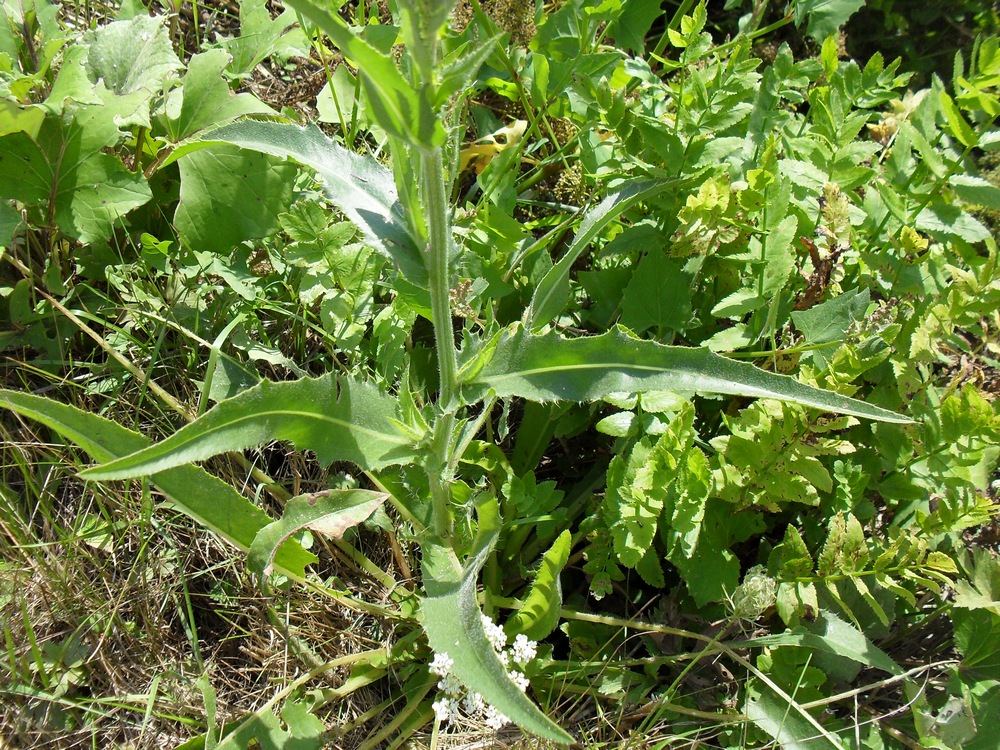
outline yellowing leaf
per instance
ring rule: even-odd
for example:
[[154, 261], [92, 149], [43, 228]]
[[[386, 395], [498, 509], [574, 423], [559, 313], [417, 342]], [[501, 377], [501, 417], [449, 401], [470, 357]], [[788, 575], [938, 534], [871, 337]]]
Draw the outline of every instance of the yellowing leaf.
[[507, 126], [502, 128], [466, 147], [460, 152], [459, 167], [459, 173], [466, 171], [470, 165], [474, 166], [477, 175], [482, 173], [492, 160], [505, 149], [517, 145], [522, 139], [527, 127], [527, 122], [523, 120], [517, 120]]

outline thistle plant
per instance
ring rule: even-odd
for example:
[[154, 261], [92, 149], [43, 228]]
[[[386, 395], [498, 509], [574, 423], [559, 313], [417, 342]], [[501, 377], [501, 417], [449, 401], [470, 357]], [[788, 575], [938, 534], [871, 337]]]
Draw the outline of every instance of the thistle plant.
[[[359, 228], [367, 244], [391, 262], [390, 290], [413, 289], [433, 327], [437, 382], [418, 390], [405, 378], [385, 385], [338, 373], [281, 383], [264, 382], [224, 401], [164, 441], [147, 447], [101, 423], [118, 440], [111, 449], [79, 428], [73, 433], [102, 464], [81, 474], [94, 482], [146, 476], [202, 522], [248, 549], [248, 564], [265, 585], [272, 570], [301, 580], [307, 559], [290, 539], [305, 527], [337, 536], [388, 502], [413, 526], [422, 550], [423, 589], [419, 619], [435, 657], [430, 669], [443, 681], [435, 712], [443, 721], [465, 700], [464, 711], [482, 711], [494, 725], [507, 718], [529, 732], [562, 744], [573, 740], [527, 696], [525, 677], [511, 665], [534, 658], [534, 644], [522, 631], [506, 651], [498, 627], [481, 614], [477, 596], [479, 576], [505, 526], [495, 488], [483, 487], [470, 503], [476, 514], [467, 534], [456, 528], [464, 503], [455, 495], [459, 465], [475, 448], [482, 451], [486, 429], [500, 400], [592, 402], [612, 395], [662, 391], [727, 394], [787, 400], [826, 411], [891, 422], [908, 422], [898, 414], [725, 358], [704, 349], [665, 346], [618, 328], [598, 336], [574, 337], [566, 334], [560, 318], [569, 297], [571, 269], [590, 244], [627, 209], [683, 184], [684, 179], [626, 180], [581, 216], [573, 239], [540, 281], [519, 322], [507, 325], [466, 322], [458, 348], [450, 294], [462, 248], [453, 234], [450, 197], [456, 176], [458, 117], [476, 71], [495, 50], [496, 36], [444, 46], [454, 2], [402, 0], [397, 4], [404, 51], [400, 62], [370, 45], [339, 16], [308, 0], [286, 0], [306, 25], [320, 29], [357, 69], [369, 114], [386, 135], [390, 165], [348, 151], [314, 127], [303, 127], [275, 118], [234, 121], [182, 144], [171, 158], [222, 143], [293, 159], [315, 170], [332, 203]], [[223, 452], [249, 448], [273, 440], [288, 440], [315, 453], [320, 463], [349, 462], [359, 467], [378, 489], [340, 489], [292, 499], [281, 520], [264, 519], [236, 501], [220, 512], [211, 489], [186, 465]], [[542, 598], [528, 625], [552, 632], [560, 605], [557, 585]], [[38, 399], [9, 396], [5, 405], [64, 426], [77, 416], [58, 416]], [[570, 542], [567, 532], [556, 544], [564, 565]], [[412, 469], [402, 481], [400, 467]]]

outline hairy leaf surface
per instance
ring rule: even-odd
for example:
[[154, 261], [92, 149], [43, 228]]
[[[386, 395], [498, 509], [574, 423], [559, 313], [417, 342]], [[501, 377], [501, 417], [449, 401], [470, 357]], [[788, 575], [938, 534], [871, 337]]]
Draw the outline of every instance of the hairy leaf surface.
[[331, 140], [313, 125], [304, 128], [289, 124], [245, 120], [213, 131], [205, 137], [209, 140], [224, 142], [278, 156], [290, 157], [316, 170], [326, 187], [331, 201], [361, 229], [366, 241], [374, 248], [394, 261], [408, 281], [426, 287], [427, 272], [421, 255], [409, 232], [391, 172], [372, 158], [354, 154]]
[[287, 4], [316, 25], [356, 64], [375, 122], [388, 133], [409, 143], [427, 148], [442, 144], [446, 137], [442, 123], [431, 108], [429, 93], [425, 90], [418, 90], [412, 87], [397, 67], [393, 58], [381, 53], [352, 31], [343, 19], [307, 0], [290, 0]]
[[558, 626], [562, 601], [562, 591], [559, 577], [568, 560], [572, 545], [572, 535], [568, 529], [562, 532], [543, 557], [541, 565], [521, 608], [508, 621], [506, 628], [509, 634], [520, 633], [533, 640], [540, 640], [546, 637]]
[[421, 602], [422, 623], [430, 644], [435, 652], [446, 655], [454, 661], [451, 672], [468, 688], [481, 694], [485, 700], [523, 729], [546, 739], [562, 743], [572, 743], [572, 737], [550, 720], [511, 680], [486, 635], [476, 596], [478, 574], [490, 553], [498, 535], [498, 528], [485, 535], [480, 533], [481, 541], [477, 544], [478, 552], [462, 570], [450, 549], [431, 544], [424, 544], [423, 577], [427, 595]]
[[566, 339], [554, 333], [536, 336], [516, 325], [502, 333], [496, 342], [490, 359], [482, 368], [468, 376], [463, 387], [463, 396], [470, 403], [479, 400], [492, 390], [498, 397], [517, 396], [536, 401], [565, 400], [583, 402], [598, 400], [612, 393], [658, 390], [728, 394], [790, 401], [825, 410], [890, 422], [907, 423], [909, 419], [893, 412], [850, 398], [802, 384], [790, 377], [766, 372], [749, 364], [726, 359], [705, 349], [665, 346], [652, 341], [631, 338], [620, 328], [599, 336]]
[[372, 470], [403, 461], [411, 456], [410, 440], [392, 425], [397, 416], [395, 400], [370, 385], [349, 379], [327, 375], [319, 378], [277, 383], [265, 381], [233, 398], [220, 403], [197, 420], [158, 444], [129, 456], [83, 472], [81, 476], [89, 480], [103, 480], [129, 478], [208, 458], [224, 451], [240, 450], [274, 440], [290, 440], [301, 450], [313, 450], [323, 465], [339, 460], [352, 462], [366, 469]]

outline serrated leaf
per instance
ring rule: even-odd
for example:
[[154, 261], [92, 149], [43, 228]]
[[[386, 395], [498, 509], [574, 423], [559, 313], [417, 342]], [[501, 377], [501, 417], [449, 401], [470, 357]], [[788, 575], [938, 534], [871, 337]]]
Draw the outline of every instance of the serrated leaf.
[[520, 609], [509, 618], [505, 627], [509, 634], [523, 634], [529, 639], [538, 641], [548, 636], [558, 625], [562, 603], [562, 593], [560, 581], [560, 574], [567, 562], [572, 546], [572, 535], [569, 530], [564, 530], [556, 539], [550, 548], [543, 556], [541, 566], [535, 576], [528, 593]]
[[964, 201], [971, 204], [996, 210], [1000, 210], [1000, 189], [984, 178], [966, 174], [958, 174], [950, 177], [949, 182], [955, 190], [956, 194]]
[[817, 573], [821, 576], [856, 572], [863, 569], [869, 558], [869, 553], [863, 529], [857, 519], [851, 514], [839, 513], [829, 521], [827, 540], [817, 562]]
[[975, 549], [973, 555], [972, 570], [969, 581], [960, 580], [955, 582], [955, 607], [967, 609], [985, 609], [1000, 617], [1000, 563], [991, 556], [988, 551], [981, 549]]
[[713, 499], [706, 505], [705, 514], [698, 537], [698, 543], [692, 554], [684, 549], [681, 536], [667, 524], [660, 524], [660, 532], [665, 544], [668, 559], [680, 572], [697, 607], [703, 607], [710, 602], [723, 600], [734, 592], [739, 584], [740, 576], [740, 562], [729, 548], [733, 541], [730, 525], [726, 522], [731, 514], [730, 506]]
[[244, 120], [206, 134], [205, 141], [220, 141], [278, 156], [290, 157], [316, 170], [326, 188], [331, 201], [361, 229], [367, 243], [393, 261], [410, 282], [422, 286], [427, 285], [427, 272], [422, 255], [411, 237], [391, 172], [372, 158], [354, 154], [328, 138], [316, 126], [300, 127], [289, 124]]
[[623, 4], [621, 15], [609, 24], [608, 29], [609, 34], [622, 48], [640, 53], [644, 52], [644, 45], [645, 37], [654, 21], [664, 13], [659, 0], [639, 0]]
[[339, 460], [352, 462], [365, 469], [373, 470], [404, 461], [412, 456], [409, 439], [394, 427], [393, 421], [398, 419], [396, 400], [371, 385], [332, 375], [276, 383], [265, 381], [231, 399], [221, 402], [195, 421], [160, 443], [121, 459], [81, 472], [84, 479], [101, 481], [129, 478], [208, 458], [224, 451], [245, 449], [273, 440], [289, 440], [302, 450], [314, 450], [323, 466]]
[[768, 570], [774, 575], [787, 580], [810, 575], [813, 569], [813, 562], [812, 557], [800, 533], [796, 527], [790, 525], [786, 527], [783, 541], [773, 549], [768, 560]]
[[282, 61], [292, 54], [308, 58], [310, 45], [301, 29], [297, 28], [297, 19], [293, 11], [287, 9], [276, 18], [272, 19], [266, 0], [240, 0], [240, 32], [238, 37], [223, 39], [219, 44], [233, 56], [228, 72], [237, 77], [247, 76], [266, 58], [276, 54]]
[[287, 501], [281, 520], [272, 522], [257, 533], [248, 553], [248, 567], [255, 575], [265, 578], [272, 572], [275, 556], [280, 547], [294, 534], [306, 528], [334, 539], [340, 539], [347, 530], [363, 522], [389, 497], [387, 493], [358, 489], [345, 490], [328, 490], [296, 496]]
[[599, 336], [568, 339], [553, 332], [535, 337], [516, 324], [502, 332], [497, 339], [491, 358], [478, 373], [463, 382], [462, 394], [468, 404], [476, 402], [492, 390], [498, 397], [517, 396], [536, 401], [566, 400], [580, 402], [596, 401], [616, 392], [632, 393], [653, 390], [728, 394], [790, 401], [821, 409], [888, 422], [908, 423], [912, 420], [890, 411], [853, 399], [802, 384], [790, 377], [762, 371], [749, 364], [726, 359], [706, 349], [665, 346], [652, 341], [631, 338], [620, 327]]
[[954, 626], [955, 646], [963, 658], [962, 667], [993, 680], [1000, 680], [1000, 616], [985, 609], [957, 609], [952, 611], [951, 618]]
[[[257, 533], [273, 520], [228, 484], [193, 466], [182, 466], [150, 475], [149, 479], [170, 501], [174, 507], [243, 550], [249, 549]], [[32, 395], [10, 391], [0, 391], [0, 405], [26, 417], [43, 423], [67, 440], [79, 446], [97, 460], [107, 462], [142, 450], [151, 444], [148, 439], [100, 416], [82, 411], [72, 406]], [[316, 561], [316, 557], [293, 542], [281, 548], [274, 561], [283, 571], [298, 577], [304, 576], [304, 566]]]
[[864, 5], [865, 0], [802, 0], [794, 5], [796, 24], [800, 24], [804, 17], [808, 19], [807, 34], [816, 41], [821, 43], [831, 35], [836, 33], [841, 26], [845, 24], [854, 13]]
[[929, 205], [920, 212], [915, 219], [915, 227], [920, 231], [937, 237], [952, 238], [957, 238], [973, 243], [986, 241], [992, 238], [990, 231], [977, 219], [957, 206], [939, 203]]
[[90, 44], [86, 67], [92, 82], [102, 81], [109, 90], [120, 97], [142, 90], [146, 92], [148, 101], [162, 89], [167, 78], [175, 71], [184, 67], [175, 54], [163, 18], [140, 15], [128, 20], [117, 21], [101, 26], [85, 38]]
[[975, 147], [979, 141], [974, 130], [966, 120], [949, 94], [942, 90], [939, 94], [941, 107], [945, 114], [949, 129], [954, 137], [965, 147]]
[[270, 704], [266, 705], [230, 728], [226, 727], [229, 732], [215, 748], [219, 750], [244, 750], [250, 747], [258, 747], [262, 750], [319, 750], [326, 744], [322, 738], [326, 728], [324, 723], [311, 713], [305, 701], [290, 697], [281, 710], [281, 718], [287, 726], [287, 732], [282, 728], [278, 717], [274, 714]]
[[436, 653], [445, 654], [454, 661], [451, 673], [469, 689], [481, 694], [486, 701], [523, 729], [546, 739], [561, 743], [571, 743], [574, 739], [546, 716], [512, 681], [486, 635], [476, 597], [478, 574], [490, 553], [497, 537], [496, 530], [479, 545], [478, 552], [462, 570], [450, 549], [430, 543], [424, 545], [423, 578], [427, 596], [421, 601], [421, 620], [430, 645]]
[[205, 129], [222, 125], [240, 116], [251, 114], [275, 114], [273, 110], [255, 97], [247, 93], [233, 95], [222, 74], [231, 57], [224, 50], [214, 49], [192, 56], [183, 80], [183, 86], [172, 95], [167, 108], [167, 127], [172, 139], [176, 142], [193, 137]]
[[817, 344], [841, 341], [851, 325], [863, 319], [865, 313], [870, 303], [870, 292], [866, 289], [861, 291], [851, 290], [806, 310], [792, 312], [791, 317], [796, 326], [802, 333], [807, 343]]
[[678, 535], [680, 549], [686, 557], [691, 557], [698, 545], [707, 504], [712, 488], [711, 471], [707, 457], [699, 448], [692, 446], [685, 453], [684, 460], [674, 490], [673, 506], [670, 518], [670, 524], [674, 532]]
[[778, 588], [776, 599], [776, 609], [783, 622], [790, 626], [798, 625], [801, 621], [813, 618], [819, 609], [817, 590], [814, 584], [810, 583], [786, 582], [780, 582]]

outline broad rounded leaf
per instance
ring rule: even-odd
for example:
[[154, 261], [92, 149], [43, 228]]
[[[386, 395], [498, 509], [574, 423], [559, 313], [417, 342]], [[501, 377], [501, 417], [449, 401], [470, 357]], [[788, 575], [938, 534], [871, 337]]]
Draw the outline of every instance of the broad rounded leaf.
[[90, 47], [87, 63], [87, 71], [94, 83], [101, 79], [108, 89], [119, 96], [145, 89], [150, 98], [161, 90], [168, 76], [184, 66], [174, 53], [171, 41], [162, 18], [141, 15], [128, 20], [116, 21], [101, 27], [89, 35]]

